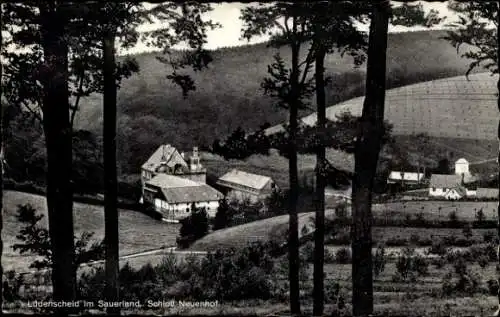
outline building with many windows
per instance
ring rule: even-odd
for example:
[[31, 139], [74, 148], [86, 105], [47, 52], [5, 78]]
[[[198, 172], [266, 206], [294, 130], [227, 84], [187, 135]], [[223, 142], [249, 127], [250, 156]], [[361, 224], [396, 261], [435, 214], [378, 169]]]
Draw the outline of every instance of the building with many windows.
[[169, 144], [161, 145], [141, 167], [141, 181], [144, 194], [144, 189], [145, 183], [160, 174], [174, 175], [201, 183], [206, 183], [206, 170], [202, 165], [200, 161], [200, 156], [197, 147], [194, 147], [192, 152], [187, 153], [178, 151], [177, 149]]
[[214, 217], [220, 201], [223, 197], [221, 193], [208, 185], [177, 176], [165, 174], [160, 174], [145, 182], [143, 198], [145, 205], [154, 208], [154, 210], [162, 214], [165, 219], [174, 220], [182, 219], [190, 214], [193, 203], [196, 208], [204, 208], [210, 217]]

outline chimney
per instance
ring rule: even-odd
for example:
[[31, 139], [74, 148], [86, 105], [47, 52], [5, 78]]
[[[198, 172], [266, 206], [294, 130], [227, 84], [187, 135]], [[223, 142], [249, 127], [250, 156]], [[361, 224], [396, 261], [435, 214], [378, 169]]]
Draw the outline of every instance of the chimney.
[[162, 145], [162, 154], [161, 161], [165, 161], [166, 160], [165, 149], [165, 145]]
[[193, 153], [190, 159], [190, 167], [191, 171], [196, 171], [194, 170], [198, 169], [200, 163], [199, 162], [198, 147], [194, 146], [196, 147], [193, 147]]

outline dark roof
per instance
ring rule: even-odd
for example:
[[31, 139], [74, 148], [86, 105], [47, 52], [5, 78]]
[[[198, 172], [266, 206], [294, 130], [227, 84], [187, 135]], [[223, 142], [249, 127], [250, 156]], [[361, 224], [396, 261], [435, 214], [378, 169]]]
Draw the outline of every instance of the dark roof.
[[166, 201], [170, 203], [187, 203], [207, 201], [217, 201], [223, 198], [222, 194], [213, 188], [208, 185], [204, 184], [200, 184], [199, 186], [184, 187], [170, 188], [165, 188], [161, 189]]
[[150, 157], [142, 166], [142, 170], [143, 169], [155, 172], [154, 171], [160, 166], [162, 161], [167, 162], [168, 162], [176, 150], [176, 148], [171, 146], [170, 144], [165, 144], [167, 145], [160, 145], [157, 149]]
[[430, 183], [430, 187], [443, 188], [453, 188], [461, 184], [462, 178], [460, 175], [452, 175], [438, 174], [434, 174], [431, 176]]
[[461, 196], [462, 196], [462, 197], [467, 195], [467, 191], [466, 188], [460, 185], [457, 186], [451, 189], [454, 190]]
[[166, 201], [170, 203], [187, 203], [207, 201], [216, 201], [222, 199], [223, 195], [212, 187], [203, 183], [199, 183], [194, 181], [176, 176], [165, 174], [159, 174], [145, 184], [156, 187], [163, 195]]

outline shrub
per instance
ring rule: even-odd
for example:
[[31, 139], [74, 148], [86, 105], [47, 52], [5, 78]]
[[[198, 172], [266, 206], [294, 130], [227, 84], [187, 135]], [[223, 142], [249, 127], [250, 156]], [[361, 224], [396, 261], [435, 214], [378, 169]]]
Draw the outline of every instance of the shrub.
[[257, 298], [264, 299], [270, 299], [274, 285], [273, 280], [274, 262], [268, 254], [263, 244], [257, 243], [253, 243], [240, 250], [219, 251], [208, 254], [206, 258], [201, 261], [200, 268], [200, 276], [196, 277], [201, 283], [202, 288], [204, 291], [203, 297], [211, 299], [236, 300]]
[[449, 213], [448, 217], [449, 221], [451, 224], [455, 224], [459, 222], [459, 221], [456, 211], [453, 211]]
[[[44, 215], [38, 213], [30, 204], [18, 205], [16, 218], [23, 225], [16, 237], [20, 242], [13, 245], [13, 249], [21, 254], [28, 254], [40, 256], [41, 260], [36, 260], [30, 264], [30, 268], [43, 269], [52, 267], [52, 257], [49, 233], [48, 229], [40, 225], [40, 221], [43, 219]], [[80, 264], [96, 260], [100, 260], [104, 258], [104, 244], [97, 242], [90, 243], [94, 233], [85, 231], [78, 237], [74, 236], [75, 250], [75, 255], [74, 264], [77, 268]]]
[[331, 243], [341, 245], [349, 245], [351, 242], [351, 232], [350, 234], [349, 230], [338, 230], [337, 229], [336, 234], [332, 235], [330, 239], [328, 239], [328, 242]]
[[348, 205], [345, 203], [340, 203], [335, 209], [335, 216], [340, 220], [344, 220], [348, 218]]
[[490, 260], [487, 256], [483, 255], [479, 257], [478, 256], [477, 261], [478, 263], [481, 268], [485, 268], [489, 264]]
[[[269, 299], [275, 291], [277, 283], [274, 278], [276, 271], [272, 260], [263, 244], [256, 243], [239, 250], [227, 250], [210, 253], [202, 259], [190, 255], [181, 263], [177, 262], [173, 256], [167, 256], [159, 265], [155, 266], [148, 264], [137, 270], [127, 264], [120, 271], [119, 278], [121, 299], [129, 301], [161, 300], [166, 297], [199, 300], [214, 300]], [[97, 268], [92, 272], [82, 274], [79, 280], [79, 299], [94, 301], [103, 298], [104, 294], [105, 276], [103, 268]]]
[[494, 244], [490, 243], [486, 245], [475, 245], [469, 248], [468, 252], [469, 251], [472, 259], [477, 259], [480, 257], [484, 257], [488, 259], [488, 261], [496, 261], [497, 259], [497, 248]]
[[208, 232], [209, 226], [209, 222], [207, 213], [204, 208], [196, 208], [194, 202], [191, 207], [191, 214], [187, 217], [181, 220], [180, 236], [176, 240], [178, 247], [183, 248], [187, 248], [195, 241], [206, 235]]
[[455, 295], [458, 293], [464, 295], [472, 295], [480, 290], [480, 284], [481, 278], [475, 273], [470, 271], [467, 267], [465, 260], [459, 258], [454, 265], [454, 270], [446, 275], [443, 280], [442, 288], [444, 295], [450, 296], [451, 295]]
[[428, 264], [427, 260], [423, 257], [417, 254], [415, 254], [415, 250], [412, 248], [405, 248], [402, 253], [398, 258], [396, 264], [397, 274], [404, 280], [415, 280], [418, 275], [427, 275], [428, 271]]
[[472, 227], [470, 223], [469, 223], [465, 225], [462, 231], [463, 234], [468, 241], [473, 235], [472, 231]]
[[433, 242], [431, 246], [428, 250], [429, 254], [434, 254], [442, 256], [446, 254], [447, 253], [449, 249], [446, 246], [445, 242], [442, 240], [433, 241]]
[[384, 271], [386, 262], [387, 262], [384, 246], [378, 246], [373, 259], [373, 269], [375, 277], [377, 277]]
[[336, 282], [332, 283], [326, 283], [325, 288], [325, 298], [326, 302], [333, 304], [333, 310], [331, 316], [347, 316], [347, 308], [345, 296], [341, 293], [340, 285]]
[[487, 286], [489, 295], [496, 296], [497, 296], [498, 292], [498, 280], [494, 279], [491, 279], [487, 281]]
[[485, 243], [489, 243], [494, 242], [495, 238], [495, 233], [490, 231], [488, 231], [483, 234], [483, 240]]
[[21, 299], [20, 291], [22, 286], [26, 284], [23, 275], [18, 274], [13, 270], [5, 272], [4, 276], [3, 287], [3, 299], [7, 302], [13, 302]]
[[228, 203], [227, 199], [224, 198], [219, 201], [219, 206], [216, 213], [214, 220], [213, 226], [213, 230], [216, 230], [224, 228], [230, 226], [232, 215], [231, 208]]
[[483, 209], [484, 208], [481, 208], [476, 212], [475, 217], [476, 221], [479, 223], [481, 223], [485, 221], [485, 215]]
[[[315, 251], [314, 249], [314, 245], [312, 242], [308, 242], [302, 247], [301, 251], [304, 258], [307, 262], [312, 263], [314, 262], [314, 255]], [[328, 264], [336, 263], [336, 258], [334, 254], [327, 248], [325, 248], [324, 251], [324, 263], [330, 263]]]
[[431, 264], [435, 266], [437, 270], [438, 269], [442, 269], [445, 266], [446, 262], [444, 258], [441, 255], [440, 257], [434, 258], [431, 260]]
[[351, 263], [352, 259], [351, 256], [351, 252], [349, 248], [339, 248], [335, 253], [335, 257], [336, 263], [342, 264], [346, 264]]
[[418, 223], [423, 224], [427, 221], [426, 220], [423, 212], [418, 212], [420, 213], [417, 213], [415, 221]]
[[410, 225], [412, 221], [411, 215], [410, 214], [406, 214], [405, 217], [405, 221], [407, 225]]
[[325, 248], [324, 263], [328, 264], [332, 264], [336, 262], [336, 257], [329, 249]]

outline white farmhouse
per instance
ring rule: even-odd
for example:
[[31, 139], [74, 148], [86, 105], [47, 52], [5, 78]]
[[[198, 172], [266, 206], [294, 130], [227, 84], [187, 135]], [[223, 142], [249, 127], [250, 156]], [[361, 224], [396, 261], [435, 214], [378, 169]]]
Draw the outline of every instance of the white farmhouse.
[[420, 184], [424, 178], [424, 174], [422, 173], [407, 172], [401, 171], [391, 171], [387, 181], [388, 184]]
[[219, 205], [219, 200], [223, 198], [222, 194], [213, 188], [206, 184], [197, 182], [184, 178], [172, 175], [164, 174], [159, 174], [150, 180], [145, 182], [144, 191], [144, 203], [153, 207], [158, 212], [162, 214], [165, 219], [174, 220], [179, 220], [190, 215], [192, 203], [198, 208], [205, 208], [210, 217], [214, 217]]
[[462, 180], [462, 176], [458, 175], [434, 174], [431, 177], [429, 186], [429, 196], [439, 198], [445, 198], [451, 200], [456, 200], [465, 197], [467, 194], [467, 190], [463, 184]]

